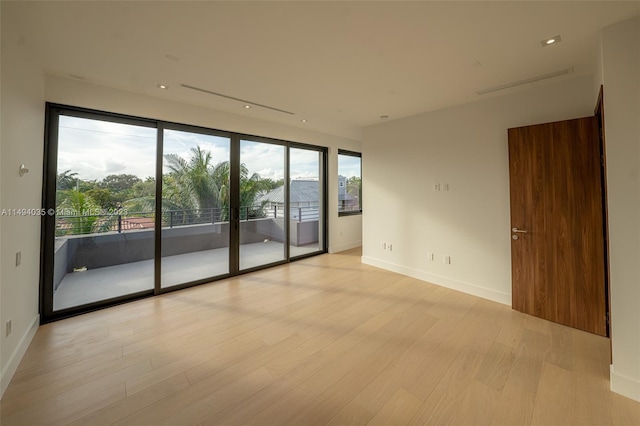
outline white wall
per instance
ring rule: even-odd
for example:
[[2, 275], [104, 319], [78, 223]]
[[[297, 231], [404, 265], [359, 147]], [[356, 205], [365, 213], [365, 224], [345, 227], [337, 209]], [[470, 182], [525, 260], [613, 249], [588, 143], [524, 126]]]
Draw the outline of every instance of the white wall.
[[613, 358], [611, 373], [611, 390], [640, 401], [640, 199], [640, 83], [640, 17], [605, 28], [602, 33], [603, 75], [609, 224], [610, 238], [609, 244], [610, 250], [611, 327]]
[[[0, 169], [1, 209], [39, 208], [41, 204], [44, 114], [44, 76], [39, 66], [32, 60], [30, 41], [21, 37], [18, 28], [13, 28], [10, 19], [3, 13], [2, 18], [2, 57], [0, 113], [1, 126]], [[6, 216], [0, 216], [1, 251], [0, 286], [0, 322], [1, 326], [0, 341], [0, 395], [4, 392], [38, 325], [40, 218], [36, 216]], [[18, 167], [23, 162], [31, 171], [21, 179], [18, 174]], [[12, 333], [5, 338], [5, 325], [8, 320], [12, 320]], [[22, 254], [22, 264], [18, 268], [15, 264], [15, 254], [19, 250]]]
[[[511, 305], [510, 218], [507, 128], [593, 115], [594, 102], [593, 83], [591, 77], [582, 77], [511, 93], [506, 95], [365, 128], [363, 132], [363, 153], [366, 163], [363, 198], [365, 213], [363, 220], [363, 262], [506, 304]], [[448, 184], [449, 191], [433, 191], [435, 183]], [[392, 243], [393, 251], [383, 251], [382, 242]], [[444, 255], [451, 256], [451, 265], [443, 262]], [[435, 254], [435, 261], [429, 261], [427, 255], [430, 251]]]

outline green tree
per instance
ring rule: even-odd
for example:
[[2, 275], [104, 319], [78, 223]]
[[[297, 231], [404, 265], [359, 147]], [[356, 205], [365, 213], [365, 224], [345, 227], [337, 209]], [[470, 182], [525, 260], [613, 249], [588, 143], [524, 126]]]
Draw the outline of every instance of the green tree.
[[71, 170], [67, 170], [63, 172], [58, 174], [57, 175], [57, 179], [56, 186], [57, 190], [67, 190], [76, 188], [78, 181], [78, 173], [74, 172], [72, 174]]
[[265, 202], [258, 204], [256, 200], [258, 196], [268, 191], [272, 183], [263, 181], [258, 173], [253, 173], [251, 176], [246, 166], [242, 163], [241, 167], [240, 182], [240, 205], [241, 209], [240, 214], [240, 219], [264, 217], [265, 215], [263, 209]]
[[348, 177], [346, 184], [346, 189], [347, 193], [359, 198], [361, 198], [361, 178], [359, 177], [353, 176], [349, 178]]
[[284, 185], [284, 179], [282, 179], [274, 180], [270, 178], [261, 178], [261, 185], [262, 189], [265, 193], [273, 190]]
[[[226, 182], [216, 179], [224, 175], [224, 171], [216, 171], [217, 166], [223, 168], [222, 163], [213, 166], [211, 153], [198, 147], [191, 149], [191, 157], [187, 160], [175, 154], [166, 154], [165, 159], [169, 172], [163, 181], [163, 199], [185, 208], [206, 209], [220, 207], [222, 195], [228, 191]], [[228, 167], [225, 175], [228, 179]]]
[[111, 209], [118, 208], [122, 200], [118, 196], [108, 189], [104, 188], [96, 187], [83, 192], [88, 196], [94, 201], [103, 209]]
[[72, 190], [84, 192], [95, 187], [95, 181], [84, 181], [78, 178], [78, 173], [68, 170], [57, 174], [56, 181], [56, 207], [62, 206], [70, 195]]
[[99, 183], [99, 187], [108, 189], [116, 193], [127, 191], [131, 189], [135, 184], [141, 182], [140, 178], [134, 175], [128, 174], [118, 174], [116, 175], [109, 175], [102, 179], [103, 180]]
[[147, 177], [145, 181], [141, 181], [134, 184], [130, 191], [128, 191], [129, 197], [128, 199], [122, 202], [122, 206], [127, 208], [131, 212], [151, 212], [155, 211], [156, 180], [152, 177]]
[[113, 221], [111, 217], [103, 217], [99, 215], [100, 207], [89, 195], [80, 191], [73, 189], [64, 191], [63, 202], [59, 205], [62, 209], [66, 210], [71, 214], [59, 218], [58, 235], [63, 234], [79, 235], [80, 234], [88, 234], [107, 231], [111, 228]]
[[131, 189], [133, 198], [148, 197], [155, 197], [156, 185], [155, 177], [148, 177], [143, 181], [135, 183]]
[[[169, 171], [163, 177], [163, 205], [173, 210], [184, 209], [202, 210], [214, 208], [219, 213], [219, 219], [227, 220], [230, 203], [229, 183], [230, 173], [230, 165], [228, 160], [214, 164], [211, 153], [199, 147], [192, 148], [190, 158], [186, 159], [174, 154], [165, 155], [166, 164]], [[258, 217], [262, 215], [261, 206], [256, 206], [256, 199], [262, 193], [271, 189], [276, 182], [270, 180], [263, 180], [258, 173], [250, 174], [245, 164], [240, 164], [240, 194], [241, 216], [246, 217]]]

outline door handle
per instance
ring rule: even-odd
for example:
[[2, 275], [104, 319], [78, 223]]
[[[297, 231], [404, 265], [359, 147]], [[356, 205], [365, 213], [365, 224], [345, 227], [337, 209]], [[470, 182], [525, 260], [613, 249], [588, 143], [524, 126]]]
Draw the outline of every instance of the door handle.
[[526, 230], [522, 230], [514, 227], [513, 229], [512, 227], [512, 232], [515, 233], [527, 233], [527, 231]]

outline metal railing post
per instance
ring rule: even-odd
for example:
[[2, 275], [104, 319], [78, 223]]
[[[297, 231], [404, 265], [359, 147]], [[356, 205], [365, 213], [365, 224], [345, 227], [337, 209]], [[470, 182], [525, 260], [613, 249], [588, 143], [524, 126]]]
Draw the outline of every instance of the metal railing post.
[[119, 214], [118, 217], [118, 233], [122, 233], [122, 215]]

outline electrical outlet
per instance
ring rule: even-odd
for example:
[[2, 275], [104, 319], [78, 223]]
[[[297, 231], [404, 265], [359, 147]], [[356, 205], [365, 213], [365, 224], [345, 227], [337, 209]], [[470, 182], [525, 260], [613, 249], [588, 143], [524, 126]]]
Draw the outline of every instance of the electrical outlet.
[[451, 264], [451, 257], [449, 256], [444, 256], [443, 260], [445, 264]]
[[439, 183], [435, 183], [433, 187], [434, 191], [440, 191], [441, 189], [441, 187]]
[[393, 247], [391, 243], [389, 243], [388, 246], [388, 250], [391, 251], [392, 251]]
[[15, 264], [16, 266], [20, 266], [21, 262], [21, 253], [22, 252], [18, 251], [15, 256]]
[[450, 184], [447, 183], [443, 184], [443, 191], [449, 191], [449, 185]]
[[12, 320], [8, 320], [5, 325], [5, 337], [7, 337], [11, 334], [12, 330]]

